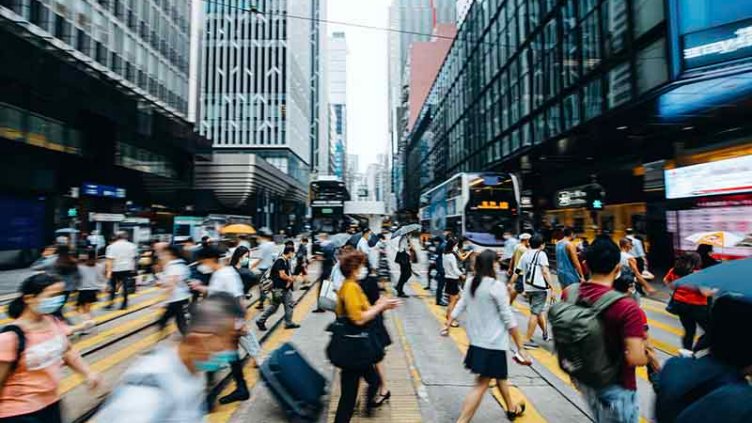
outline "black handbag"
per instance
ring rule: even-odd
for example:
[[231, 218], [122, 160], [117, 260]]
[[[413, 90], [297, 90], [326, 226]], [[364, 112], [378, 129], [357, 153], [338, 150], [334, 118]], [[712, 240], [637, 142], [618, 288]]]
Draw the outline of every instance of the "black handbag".
[[374, 326], [370, 324], [363, 326], [358, 326], [349, 321], [346, 317], [338, 317], [327, 329], [332, 335], [326, 350], [327, 356], [333, 365], [341, 369], [353, 370], [366, 368], [382, 360], [384, 356], [384, 348], [374, 330]]

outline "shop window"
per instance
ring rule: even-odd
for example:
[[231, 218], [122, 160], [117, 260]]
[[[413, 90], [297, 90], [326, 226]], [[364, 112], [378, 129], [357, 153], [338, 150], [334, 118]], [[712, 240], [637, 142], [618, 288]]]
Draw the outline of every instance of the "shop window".
[[0, 137], [16, 141], [23, 141], [24, 137], [23, 124], [23, 119], [24, 115], [22, 111], [13, 107], [6, 105], [0, 103]]
[[641, 94], [664, 83], [668, 80], [667, 61], [665, 51], [666, 48], [664, 39], [660, 39], [639, 52], [637, 56], [637, 85], [639, 93]]
[[633, 0], [634, 38], [639, 37], [657, 25], [664, 20], [664, 0]]

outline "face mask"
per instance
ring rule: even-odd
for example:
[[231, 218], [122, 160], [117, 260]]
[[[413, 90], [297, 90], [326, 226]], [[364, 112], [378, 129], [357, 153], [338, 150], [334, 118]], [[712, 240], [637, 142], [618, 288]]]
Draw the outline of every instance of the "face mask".
[[245, 257], [240, 260], [240, 265], [243, 267], [247, 267], [249, 263], [249, 258], [247, 257]]
[[209, 266], [205, 264], [200, 264], [197, 268], [198, 271], [203, 274], [209, 274], [213, 272], [212, 268]]
[[227, 366], [231, 362], [237, 360], [238, 356], [236, 351], [225, 350], [227, 351], [213, 352], [207, 360], [201, 360], [194, 362], [196, 369], [203, 372], [215, 372]]
[[36, 306], [35, 311], [40, 314], [50, 314], [55, 312], [59, 310], [63, 305], [66, 299], [62, 296], [58, 295], [53, 297], [42, 299], [40, 303]]
[[365, 279], [368, 275], [367, 270], [365, 267], [361, 267], [358, 273], [358, 280], [360, 280]]

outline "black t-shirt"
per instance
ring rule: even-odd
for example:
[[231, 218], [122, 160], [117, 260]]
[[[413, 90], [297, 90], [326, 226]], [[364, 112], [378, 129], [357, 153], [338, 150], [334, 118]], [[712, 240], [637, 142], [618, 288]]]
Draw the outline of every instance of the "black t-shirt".
[[273, 283], [273, 289], [287, 289], [287, 282], [279, 276], [280, 271], [285, 271], [288, 276], [290, 275], [290, 271], [289, 262], [285, 258], [281, 257], [275, 261], [272, 267], [271, 272], [271, 276]]

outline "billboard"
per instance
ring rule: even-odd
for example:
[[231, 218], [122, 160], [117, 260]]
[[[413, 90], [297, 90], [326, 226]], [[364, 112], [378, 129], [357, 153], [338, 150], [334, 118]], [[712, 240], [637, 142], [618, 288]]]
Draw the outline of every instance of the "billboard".
[[674, 199], [752, 192], [752, 155], [666, 170], [665, 175], [666, 199]]

